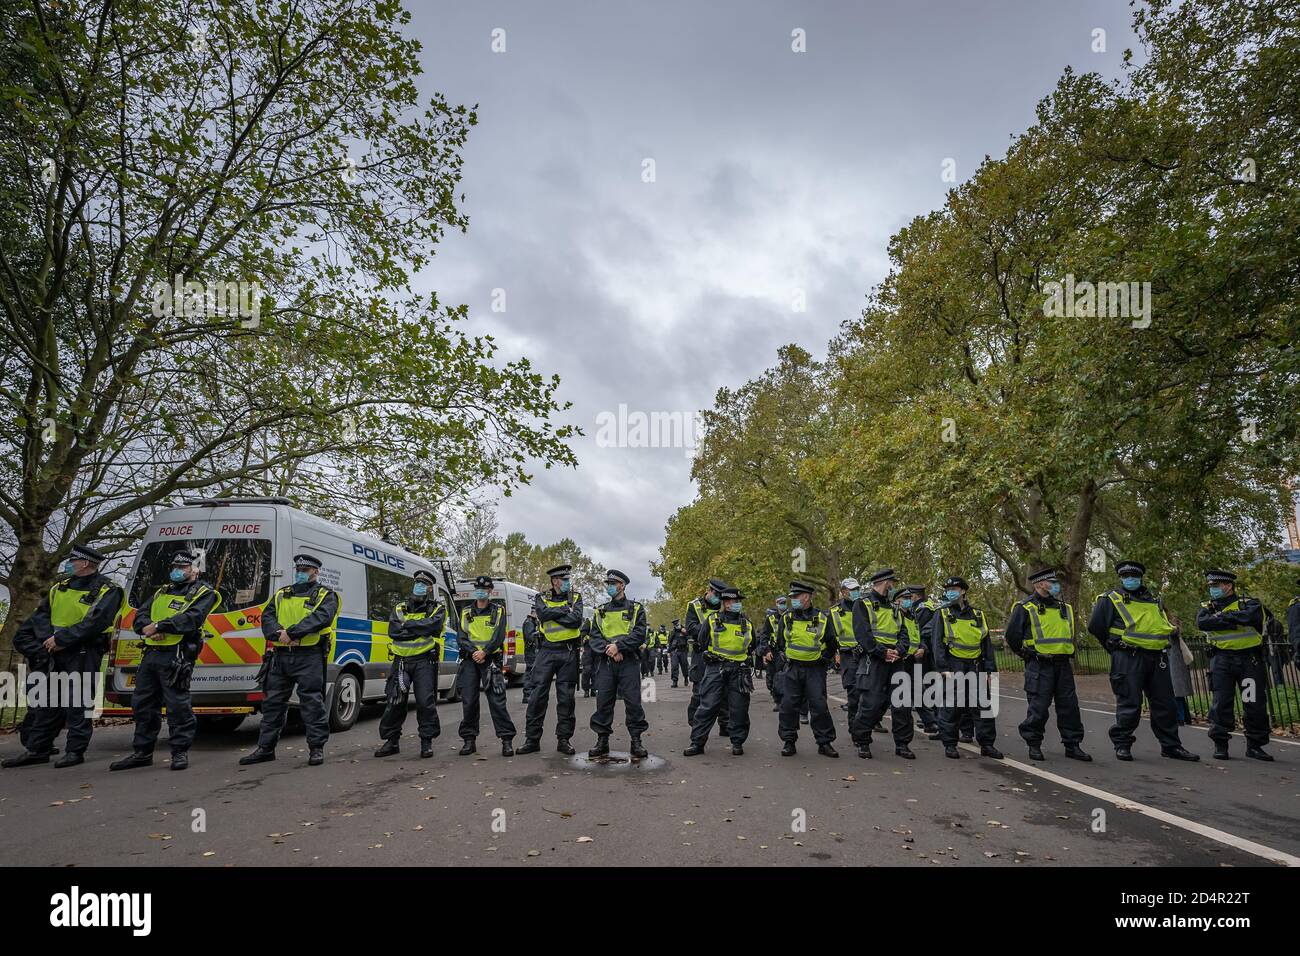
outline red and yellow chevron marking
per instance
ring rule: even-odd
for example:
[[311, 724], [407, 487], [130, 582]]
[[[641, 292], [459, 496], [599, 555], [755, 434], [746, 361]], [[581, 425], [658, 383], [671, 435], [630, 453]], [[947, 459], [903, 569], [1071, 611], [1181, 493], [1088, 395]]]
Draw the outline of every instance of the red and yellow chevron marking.
[[[261, 633], [261, 606], [248, 609], [209, 615], [205, 625], [205, 643], [197, 661], [198, 665], [235, 665], [259, 663], [265, 650], [266, 642]], [[113, 660], [114, 665], [127, 666], [138, 664], [142, 653], [142, 641], [138, 639], [120, 639]], [[128, 609], [120, 618], [119, 629], [130, 631], [136, 613], [135, 609]]]

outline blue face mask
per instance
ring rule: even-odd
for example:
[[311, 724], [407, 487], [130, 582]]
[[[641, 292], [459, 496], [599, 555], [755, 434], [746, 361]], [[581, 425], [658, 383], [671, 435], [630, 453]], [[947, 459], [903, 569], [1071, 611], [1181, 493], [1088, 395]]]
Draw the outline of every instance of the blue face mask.
[[1143, 579], [1139, 576], [1127, 576], [1121, 578], [1121, 583], [1125, 590], [1134, 591], [1140, 589]]
[[1215, 600], [1222, 598], [1224, 594], [1223, 588], [1218, 586], [1210, 586], [1209, 591], [1210, 597]]
[[72, 560], [68, 558], [61, 566], [61, 573], [71, 576], [75, 573], [75, 569]]
[[618, 589], [617, 585], [611, 584], [607, 584], [605, 589], [607, 593], [610, 597], [614, 597], [617, 593]]
[[901, 601], [901, 605], [903, 609], [907, 610], [912, 608], [914, 604], [913, 600], [909, 598], [905, 598]]
[[1049, 589], [1050, 594], [1055, 597], [1060, 595], [1062, 589], [1059, 582], [1052, 582]]
[[480, 601], [488, 599], [488, 592], [482, 588], [474, 590], [473, 595], [475, 599]]
[[169, 577], [172, 582], [179, 583], [185, 580], [185, 572], [179, 568], [172, 568], [169, 573]]
[[944, 592], [946, 601], [955, 602], [960, 598], [962, 592], [950, 589]]
[[731, 605], [730, 610], [733, 614], [738, 614], [742, 613], [743, 607], [741, 601], [736, 601]]
[[848, 592], [850, 600], [855, 601], [859, 599], [861, 594], [860, 589], [853, 589]]
[[787, 609], [785, 603], [779, 603], [775, 606], [778, 613], [783, 613]]
[[294, 579], [295, 584], [304, 584], [309, 582], [310, 578], [308, 572], [303, 570], [299, 570], [295, 572]]
[[569, 579], [565, 579], [561, 581], [559, 589], [559, 593], [568, 593], [571, 587], [571, 583]]
[[791, 598], [790, 603], [790, 607], [794, 610], [798, 610], [802, 609], [802, 603], [801, 599], [797, 598]]
[[717, 607], [720, 603], [720, 598], [715, 594], [710, 594], [707, 598], [707, 602], [712, 606]]

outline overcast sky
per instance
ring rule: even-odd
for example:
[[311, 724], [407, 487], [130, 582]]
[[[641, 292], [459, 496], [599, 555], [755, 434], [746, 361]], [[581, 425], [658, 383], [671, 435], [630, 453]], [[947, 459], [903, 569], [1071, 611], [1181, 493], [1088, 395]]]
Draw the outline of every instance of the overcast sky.
[[[772, 364], [778, 347], [794, 340], [820, 356], [842, 321], [855, 317], [887, 269], [886, 242], [900, 226], [944, 202], [943, 161], [953, 159], [958, 182], [968, 178], [986, 154], [1002, 155], [1066, 66], [1118, 75], [1124, 49], [1136, 45], [1126, 0], [760, 2], [413, 2], [410, 30], [424, 44], [422, 89], [478, 108], [479, 121], [465, 150], [464, 192], [469, 231], [448, 236], [418, 284], [471, 307], [471, 331], [494, 333], [505, 355], [527, 355], [541, 371], [562, 376], [561, 398], [573, 402], [569, 419], [587, 432], [575, 445], [578, 470], [538, 470], [534, 484], [499, 504], [499, 524], [544, 545], [568, 534], [598, 560], [628, 572], [636, 595], [649, 597], [658, 583], [648, 576], [670, 514], [695, 496], [684, 449], [597, 447], [598, 415], [619, 409], [692, 413], [710, 406], [719, 386], [738, 386]], [[505, 312], [492, 312], [494, 289], [505, 290]], [[806, 52], [793, 52], [794, 30], [804, 30]], [[1093, 52], [1095, 29], [1105, 29], [1105, 52]], [[505, 52], [492, 52], [495, 30], [504, 31]], [[654, 182], [644, 182], [647, 158], [654, 161]]]

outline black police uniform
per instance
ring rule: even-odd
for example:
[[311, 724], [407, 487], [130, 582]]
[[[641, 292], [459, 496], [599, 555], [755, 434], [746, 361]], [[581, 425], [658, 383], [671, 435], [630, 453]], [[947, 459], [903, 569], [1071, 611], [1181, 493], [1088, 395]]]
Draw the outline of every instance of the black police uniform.
[[[935, 657], [936, 670], [955, 674], [980, 673], [992, 674], [998, 671], [991, 641], [987, 635], [983, 638], [979, 657], [969, 659], [959, 658], [949, 653], [944, 631], [944, 613], [951, 614], [954, 619], [973, 621], [977, 619], [976, 609], [963, 598], [958, 603], [936, 611], [931, 618], [929, 641]], [[958, 707], [953, 688], [944, 682], [945, 705], [940, 708], [939, 721], [941, 739], [946, 749], [956, 746], [963, 718], [972, 720], [975, 741], [982, 747], [994, 747], [997, 736], [995, 718], [982, 716], [978, 704], [972, 707], [968, 694], [965, 705]]]
[[688, 642], [684, 628], [676, 620], [670, 638], [669, 650], [670, 658], [670, 678], [672, 687], [678, 687], [679, 675], [682, 680], [689, 682]]
[[[850, 733], [855, 744], [861, 749], [870, 747], [873, 730], [887, 710], [891, 710], [891, 731], [895, 745], [901, 756], [911, 751], [907, 748], [915, 735], [911, 707], [891, 707], [891, 699], [893, 675], [901, 672], [911, 677], [910, 637], [899, 612], [894, 609], [888, 597], [871, 588], [866, 595], [853, 604], [852, 635], [858, 658], [856, 673], [858, 690], [858, 709], [850, 713]], [[877, 642], [870, 607], [892, 614], [897, 630], [896, 645]], [[885, 659], [890, 649], [897, 651], [898, 658], [891, 662]], [[846, 656], [841, 648], [841, 661]]]
[[764, 677], [766, 686], [774, 702], [773, 709], [779, 711], [782, 692], [782, 674], [784, 667], [784, 660], [778, 649], [781, 621], [785, 611], [773, 607], [766, 609], [763, 623], [759, 630], [759, 656], [764, 657], [768, 648], [773, 652], [772, 662], [764, 662]]
[[[589, 726], [602, 739], [598, 744], [598, 750], [612, 732], [616, 699], [623, 701], [627, 729], [635, 747], [649, 726], [641, 700], [642, 658], [648, 656], [648, 650], [644, 647], [646, 639], [646, 618], [643, 605], [624, 597], [602, 604], [591, 620], [589, 645], [596, 663], [594, 683], [597, 702]], [[607, 621], [619, 616], [629, 626], [628, 632], [612, 639], [606, 637], [601, 627], [602, 616]], [[624, 659], [617, 662], [605, 652], [612, 642]]]
[[580, 664], [580, 685], [585, 698], [593, 696], [594, 680], [596, 661], [588, 643], [590, 636], [590, 622], [584, 620], [579, 630]]
[[[1264, 748], [1270, 740], [1271, 730], [1267, 711], [1268, 675], [1262, 643], [1246, 649], [1209, 648], [1211, 695], [1208, 735], [1221, 752], [1225, 750], [1236, 723], [1234, 706], [1238, 688], [1242, 688], [1243, 731], [1249, 748]], [[1196, 626], [1212, 640], [1216, 632], [1249, 628], [1262, 636], [1264, 628], [1264, 607], [1258, 599], [1233, 594], [1203, 603], [1198, 611]], [[1253, 681], [1253, 693], [1245, 693], [1246, 680]], [[1223, 610], [1227, 605], [1238, 601], [1239, 607], [1233, 610]]]
[[[69, 577], [54, 587], [81, 594], [79, 601], [90, 606], [84, 617], [70, 626], [57, 628], [52, 625], [48, 592], [15, 637], [15, 648], [27, 658], [29, 664], [47, 673], [46, 692], [57, 686], [70, 686], [64, 675], [78, 674], [82, 681], [97, 681], [102, 658], [108, 647], [107, 636], [123, 603], [123, 590], [106, 576], [97, 572], [89, 575]], [[23, 743], [27, 753], [6, 763], [11, 766], [21, 765], [23, 756], [32, 756], [42, 763], [49, 758], [57, 734], [66, 726], [66, 756], [58, 762], [65, 765], [80, 761], [91, 739], [93, 726], [83, 700], [58, 702], [47, 699], [42, 705], [29, 708], [29, 720]], [[53, 652], [45, 652], [43, 641], [54, 636], [56, 647]]]
[[136, 726], [132, 747], [136, 754], [152, 754], [162, 725], [162, 708], [166, 709], [170, 748], [174, 759], [190, 750], [197, 727], [197, 719], [193, 713], [189, 681], [184, 679], [184, 687], [174, 686], [174, 677], [182, 655], [192, 666], [203, 647], [203, 624], [220, 600], [219, 594], [199, 579], [165, 585], [137, 610], [133, 626], [135, 633], [142, 635], [146, 627], [153, 622], [150, 615], [153, 600], [160, 595], [171, 595], [177, 603], [189, 605], [174, 615], [156, 622], [157, 634], [180, 634], [181, 640], [175, 645], [144, 646], [131, 699]]
[[1043, 654], [1026, 645], [1026, 639], [1031, 637], [1032, 626], [1026, 606], [1033, 603], [1041, 616], [1056, 615], [1064, 617], [1068, 607], [1052, 595], [1042, 596], [1035, 593], [1015, 604], [1008, 619], [1004, 635], [1008, 647], [1025, 661], [1024, 686], [1027, 702], [1026, 718], [1018, 725], [1019, 734], [1030, 748], [1041, 748], [1050, 709], [1055, 704], [1057, 726], [1061, 740], [1067, 751], [1074, 751], [1081, 745], [1085, 733], [1072, 666], [1074, 650], [1067, 654]]
[[[296, 688], [309, 751], [323, 748], [329, 737], [329, 721], [324, 702], [327, 657], [330, 641], [325, 637], [311, 646], [278, 643], [278, 636], [281, 626], [277, 617], [274, 596], [264, 608], [262, 614], [262, 630], [271, 657], [259, 729], [258, 752], [274, 751], [286, 721], [290, 698]], [[336, 618], [340, 604], [339, 594], [320, 582], [308, 582], [283, 587], [279, 592], [296, 597], [308, 597], [313, 609], [303, 620], [284, 629], [292, 641], [328, 628]]]
[[[486, 694], [495, 734], [505, 745], [512, 741], [517, 731], [507, 709], [504, 678], [501, 667], [506, 631], [506, 612], [504, 606], [489, 604], [481, 609], [476, 602], [463, 609], [458, 637], [460, 667], [457, 677], [459, 692], [462, 698], [463, 718], [458, 732], [467, 745], [474, 741], [480, 730], [480, 691]], [[483, 650], [485, 657], [481, 663], [475, 661], [472, 656], [476, 649], [469, 639], [468, 624], [474, 617], [489, 615], [494, 622], [490, 643]]]
[[[819, 748], [829, 747], [836, 738], [835, 726], [828, 708], [826, 678], [827, 668], [838, 647], [831, 618], [827, 612], [814, 607], [800, 610], [786, 610], [773, 648], [785, 654], [786, 664], [781, 680], [783, 684], [778, 724], [779, 735], [788, 745], [797, 741], [801, 711], [807, 706], [811, 730]], [[792, 658], [786, 653], [792, 627], [796, 621], [809, 621], [818, 620], [822, 651], [818, 659], [811, 661], [802, 661]], [[804, 600], [810, 600], [810, 596], [805, 594]]]
[[[412, 642], [436, 638], [437, 642], [429, 650], [410, 655], [395, 655], [385, 685], [385, 707], [379, 723], [379, 737], [389, 743], [380, 750], [395, 753], [407, 715], [409, 698], [413, 692], [416, 702], [417, 728], [423, 754], [430, 750], [432, 740], [440, 736], [441, 726], [437, 708], [440, 665], [446, 630], [446, 607], [435, 596], [431, 585], [430, 592], [420, 596], [412, 595], [394, 607], [389, 619], [389, 636], [391, 641]], [[429, 615], [411, 619], [410, 614]], [[406, 686], [403, 691], [403, 676]]]
[[743, 614], [724, 611], [719, 611], [710, 621], [710, 629], [717, 620], [724, 624], [735, 624], [741, 622], [748, 641], [745, 649], [746, 661], [732, 661], [710, 653], [707, 633], [705, 628], [704, 671], [700, 685], [700, 703], [691, 722], [690, 738], [692, 747], [698, 751], [704, 748], [715, 721], [724, 711], [728, 716], [727, 734], [734, 748], [740, 749], [747, 739], [750, 726], [749, 707], [753, 687], [752, 672], [748, 666], [748, 657], [756, 642], [754, 627]]
[[839, 668], [843, 689], [847, 699], [846, 710], [851, 723], [859, 709], [859, 686], [858, 675], [859, 669], [858, 644], [853, 635], [852, 617], [855, 599], [843, 599], [839, 603], [833, 618], [839, 650], [840, 664]]
[[[526, 717], [526, 746], [540, 741], [549, 704], [551, 683], [555, 684], [557, 701], [556, 716], [556, 736], [566, 749], [575, 729], [575, 701], [578, 672], [579, 637], [557, 642], [548, 640], [543, 632], [535, 661], [536, 675], [531, 691]], [[547, 622], [563, 628], [579, 630], [584, 622], [582, 599], [575, 591], [564, 594], [551, 590], [549, 600], [567, 602], [557, 607], [547, 607], [540, 593], [535, 596], [534, 608], [544, 633]]]
[[[689, 646], [693, 647], [690, 659], [689, 677], [692, 685], [692, 691], [687, 710], [687, 722], [693, 725], [700, 701], [700, 684], [703, 679], [705, 667], [704, 649], [707, 645], [707, 637], [703, 635], [702, 618], [721, 607], [721, 601], [716, 607], [710, 606], [705, 598], [701, 597], [688, 604], [684, 626]], [[725, 705], [717, 718], [720, 735], [728, 736], [728, 721]], [[717, 593], [726, 587], [724, 582], [715, 580], [710, 582]]]
[[533, 617], [530, 615], [525, 618], [521, 627], [525, 648], [525, 675], [522, 698], [524, 703], [528, 702], [531, 688], [535, 675], [534, 667], [540, 636], [537, 624]]

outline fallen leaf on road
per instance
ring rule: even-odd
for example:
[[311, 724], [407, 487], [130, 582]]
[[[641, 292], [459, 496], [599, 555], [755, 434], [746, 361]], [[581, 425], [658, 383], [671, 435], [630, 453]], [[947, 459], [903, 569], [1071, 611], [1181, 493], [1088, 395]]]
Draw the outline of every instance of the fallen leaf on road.
[[987, 858], [994, 858], [1000, 856], [998, 852], [985, 851], [984, 854]]
[[588, 836], [582, 836], [576, 839], [576, 843], [590, 843], [594, 842], [592, 838]]

